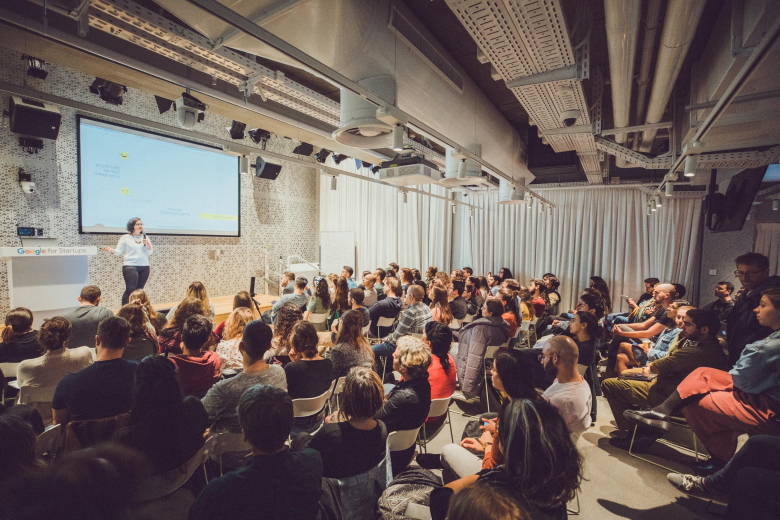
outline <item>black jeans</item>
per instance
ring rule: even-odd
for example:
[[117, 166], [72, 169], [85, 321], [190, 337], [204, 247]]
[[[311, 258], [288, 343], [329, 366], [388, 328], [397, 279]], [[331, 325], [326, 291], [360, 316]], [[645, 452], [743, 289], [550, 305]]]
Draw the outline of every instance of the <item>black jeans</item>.
[[151, 271], [149, 266], [123, 266], [122, 271], [126, 287], [125, 291], [122, 298], [122, 305], [129, 303], [129, 297], [131, 293], [137, 289], [143, 289]]
[[722, 494], [729, 493], [733, 488], [739, 471], [748, 468], [755, 468], [777, 472], [780, 472], [780, 437], [765, 435], [756, 435], [750, 437], [743, 446], [722, 469], [710, 476], [706, 477], [707, 486]]

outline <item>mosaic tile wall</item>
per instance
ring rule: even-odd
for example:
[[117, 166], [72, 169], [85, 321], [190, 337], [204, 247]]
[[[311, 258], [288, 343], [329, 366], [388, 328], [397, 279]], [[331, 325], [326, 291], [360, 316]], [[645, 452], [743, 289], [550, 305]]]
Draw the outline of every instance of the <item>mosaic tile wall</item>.
[[[228, 295], [249, 287], [249, 276], [262, 276], [263, 262], [262, 249], [269, 248], [273, 258], [296, 254], [315, 261], [318, 230], [317, 170], [284, 162], [282, 171], [275, 181], [259, 179], [252, 175], [241, 175], [241, 238], [154, 236], [151, 276], [145, 287], [153, 302], [175, 301], [183, 297], [189, 282], [197, 280], [204, 282], [211, 296]], [[115, 246], [118, 236], [102, 235], [82, 235], [78, 233], [78, 214], [76, 110], [61, 106], [62, 123], [56, 143], [46, 139], [43, 151], [31, 156], [18, 145], [18, 135], [10, 133], [8, 117], [0, 117], [0, 246], [17, 246], [20, 242], [15, 230], [17, 225], [45, 228], [45, 237], [56, 237], [61, 246]], [[0, 46], [0, 80], [153, 121], [175, 126], [175, 113], [159, 114], [153, 95], [132, 89], [124, 95], [124, 103], [120, 106], [109, 105], [87, 90], [94, 78], [72, 69], [47, 64], [48, 78], [44, 81], [26, 76], [26, 65], [18, 54]], [[121, 258], [101, 253], [89, 259], [89, 277], [103, 292], [103, 304], [111, 308], [119, 308], [124, 285], [121, 273]], [[231, 121], [208, 112], [204, 122], [198, 125], [197, 131], [224, 138]], [[9, 311], [8, 275], [5, 263], [0, 263], [0, 317]], [[267, 150], [291, 155], [295, 142], [275, 135], [267, 142]], [[19, 167], [31, 174], [36, 185], [36, 194], [24, 195], [17, 182]], [[0, 107], [7, 110], [9, 93], [0, 91]], [[220, 260], [214, 260], [214, 252], [221, 249]], [[257, 157], [253, 155], [249, 157], [253, 164]], [[247, 138], [243, 144], [253, 145]]]

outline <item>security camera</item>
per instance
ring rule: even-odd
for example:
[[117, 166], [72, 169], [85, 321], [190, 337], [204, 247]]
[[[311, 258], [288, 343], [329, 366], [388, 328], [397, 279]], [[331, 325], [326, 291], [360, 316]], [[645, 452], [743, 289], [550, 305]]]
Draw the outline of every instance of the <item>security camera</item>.
[[35, 182], [29, 181], [20, 181], [19, 183], [21, 188], [24, 193], [29, 194], [30, 194], [34, 193], [35, 189]]
[[580, 111], [575, 109], [576, 110], [568, 110], [561, 113], [559, 117], [560, 121], [562, 121], [565, 126], [568, 127], [574, 126], [576, 122], [580, 115]]
[[185, 92], [174, 103], [174, 108], [179, 126], [186, 129], [190, 129], [194, 128], [195, 124], [204, 120], [207, 106], [196, 98]]

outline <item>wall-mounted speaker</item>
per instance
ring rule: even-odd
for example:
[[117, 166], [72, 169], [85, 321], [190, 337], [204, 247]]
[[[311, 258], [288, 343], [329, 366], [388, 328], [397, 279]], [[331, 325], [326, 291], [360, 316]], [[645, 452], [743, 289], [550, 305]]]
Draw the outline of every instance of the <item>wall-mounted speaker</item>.
[[271, 180], [275, 180], [278, 176], [282, 168], [282, 164], [276, 164], [265, 161], [262, 157], [258, 157], [255, 165], [256, 175], [259, 178]]
[[29, 136], [50, 139], [57, 139], [61, 121], [61, 115], [56, 106], [36, 100], [12, 95], [9, 100], [10, 128], [12, 132]]

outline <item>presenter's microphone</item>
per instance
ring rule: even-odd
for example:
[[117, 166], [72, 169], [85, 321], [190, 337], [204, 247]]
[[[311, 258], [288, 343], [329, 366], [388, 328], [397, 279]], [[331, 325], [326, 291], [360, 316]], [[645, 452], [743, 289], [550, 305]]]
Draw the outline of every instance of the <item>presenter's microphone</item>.
[[145, 232], [143, 234], [143, 239], [146, 240], [147, 238], [147, 236]]

